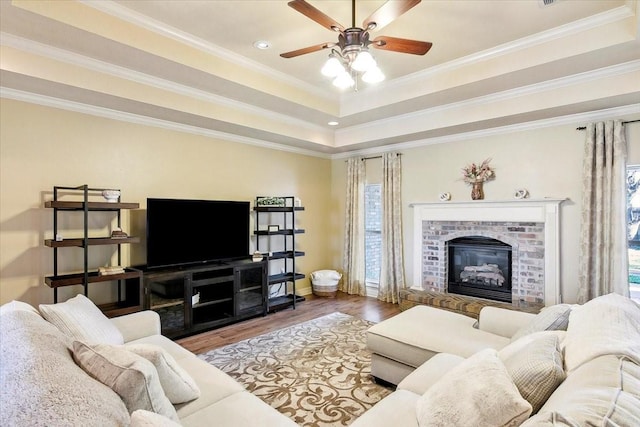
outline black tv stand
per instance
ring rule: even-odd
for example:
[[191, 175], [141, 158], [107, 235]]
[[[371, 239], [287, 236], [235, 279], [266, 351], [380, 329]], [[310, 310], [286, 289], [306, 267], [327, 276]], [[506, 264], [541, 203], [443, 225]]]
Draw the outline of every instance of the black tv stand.
[[137, 267], [143, 271], [144, 295], [144, 308], [154, 310], [160, 315], [163, 335], [173, 338], [177, 338], [212, 329], [249, 318], [267, 314], [267, 266], [266, 261], [255, 262], [250, 259], [214, 262], [202, 264], [160, 268]]

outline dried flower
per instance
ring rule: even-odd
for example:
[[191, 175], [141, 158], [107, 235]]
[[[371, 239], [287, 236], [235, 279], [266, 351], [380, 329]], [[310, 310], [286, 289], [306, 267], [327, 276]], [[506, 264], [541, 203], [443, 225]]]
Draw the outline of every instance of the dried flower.
[[495, 173], [489, 165], [490, 158], [483, 161], [479, 166], [473, 163], [463, 168], [462, 167], [463, 179], [465, 182], [470, 184], [478, 182], [483, 182], [495, 178]]

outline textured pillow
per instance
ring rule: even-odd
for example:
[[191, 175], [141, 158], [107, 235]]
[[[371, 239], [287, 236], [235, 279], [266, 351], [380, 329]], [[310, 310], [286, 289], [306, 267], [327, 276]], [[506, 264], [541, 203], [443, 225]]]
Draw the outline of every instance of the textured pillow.
[[131, 427], [179, 427], [180, 425], [172, 420], [159, 414], [152, 412], [144, 410], [135, 410], [131, 415]]
[[566, 330], [568, 326], [569, 318], [573, 306], [569, 304], [557, 304], [543, 309], [534, 317], [530, 323], [521, 328], [512, 336], [511, 341], [513, 342], [522, 337], [535, 332], [557, 330]]
[[150, 361], [156, 367], [161, 385], [167, 398], [174, 404], [185, 403], [200, 397], [200, 391], [198, 386], [185, 370], [181, 368], [175, 360], [167, 351], [156, 345], [140, 343], [142, 344], [129, 344], [125, 345], [126, 349]]
[[498, 356], [496, 350], [488, 349], [476, 353], [454, 368], [440, 380], [430, 387], [418, 400], [416, 411], [419, 427], [431, 427], [453, 425], [460, 427], [483, 427], [518, 426], [529, 417], [532, 407], [519, 393], [504, 365]]
[[563, 359], [558, 334], [553, 331], [545, 331], [528, 335], [502, 349], [498, 353], [519, 392], [532, 406], [532, 413], [535, 414], [566, 377], [563, 366]]
[[573, 310], [570, 317], [570, 323], [564, 343], [565, 353], [565, 366], [568, 373], [582, 364], [599, 356], [610, 354], [627, 356], [640, 365], [640, 307], [630, 299], [614, 293], [598, 297]]
[[86, 374], [73, 360], [71, 350], [72, 340], [38, 314], [27, 310], [3, 311], [0, 321], [0, 426], [27, 426], [31, 427], [42, 426], [85, 426], [118, 427], [129, 425], [130, 415], [121, 399], [113, 390]]
[[39, 315], [38, 311], [34, 307], [27, 303], [19, 301], [13, 300], [0, 306], [0, 315], [12, 311], [28, 311]]
[[94, 378], [113, 389], [122, 399], [130, 413], [140, 409], [148, 410], [165, 416], [178, 422], [177, 412], [165, 395], [159, 381], [158, 374], [152, 363], [120, 346], [116, 346], [105, 344], [88, 345], [79, 341], [74, 341], [73, 346], [74, 358], [79, 366]]
[[94, 303], [83, 295], [79, 294], [63, 303], [45, 305], [43, 304], [39, 305], [40, 312], [45, 319], [53, 324], [65, 334], [75, 340], [91, 343], [124, 344], [124, 340], [122, 335], [115, 325], [106, 317]]

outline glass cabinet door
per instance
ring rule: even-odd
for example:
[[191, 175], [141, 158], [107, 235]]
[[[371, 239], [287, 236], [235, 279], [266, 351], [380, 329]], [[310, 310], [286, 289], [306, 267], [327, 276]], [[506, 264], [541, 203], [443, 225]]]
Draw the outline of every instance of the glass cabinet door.
[[265, 287], [266, 263], [262, 262], [248, 266], [236, 267], [236, 315], [240, 315], [249, 312], [264, 312], [266, 315], [266, 291]]

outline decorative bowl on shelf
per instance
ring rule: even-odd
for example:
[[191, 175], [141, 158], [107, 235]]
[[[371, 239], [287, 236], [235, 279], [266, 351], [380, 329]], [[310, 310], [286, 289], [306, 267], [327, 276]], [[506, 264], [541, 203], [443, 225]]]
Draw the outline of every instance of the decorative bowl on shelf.
[[121, 194], [122, 193], [118, 190], [103, 190], [102, 195], [107, 201], [108, 202], [113, 203], [117, 202]]

